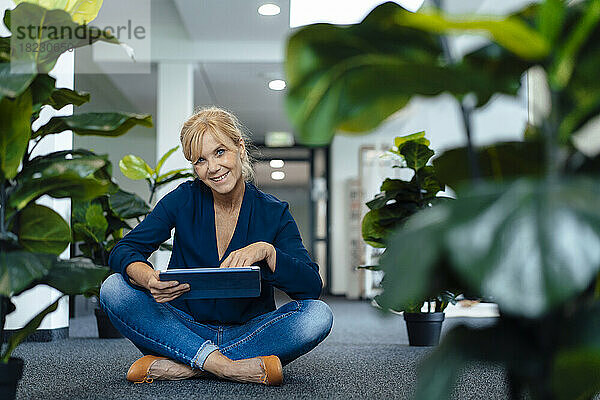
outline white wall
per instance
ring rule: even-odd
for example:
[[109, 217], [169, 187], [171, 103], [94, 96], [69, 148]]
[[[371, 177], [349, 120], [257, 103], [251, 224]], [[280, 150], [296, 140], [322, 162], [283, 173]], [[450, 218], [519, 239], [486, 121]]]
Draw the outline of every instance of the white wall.
[[[347, 294], [355, 266], [350, 264], [348, 245], [348, 201], [345, 187], [348, 179], [359, 177], [359, 148], [364, 145], [392, 145], [394, 137], [410, 134], [424, 130], [433, 150], [438, 154], [449, 148], [460, 146], [466, 143], [462, 121], [458, 104], [451, 95], [442, 95], [435, 98], [415, 98], [407, 107], [396, 114], [370, 134], [363, 136], [350, 136], [336, 135], [331, 146], [331, 243], [331, 290], [333, 294]], [[525, 95], [516, 98], [501, 96], [497, 97], [484, 109], [475, 114], [473, 120], [473, 137], [475, 144], [482, 145], [501, 140], [521, 140], [527, 119], [527, 107]]]
[[[118, 165], [120, 159], [129, 154], [133, 154], [143, 158], [148, 164], [154, 167], [156, 162], [156, 129], [139, 126], [136, 126], [125, 134], [117, 138], [94, 136], [82, 136], [74, 135], [73, 142], [73, 148], [82, 148], [93, 151], [98, 154], [107, 154], [113, 166], [113, 177], [117, 184], [124, 190], [136, 193], [147, 202], [149, 195], [148, 187], [145, 180], [134, 181], [125, 177], [121, 172]], [[75, 76], [75, 90], [90, 92], [91, 97], [90, 102], [76, 108], [75, 113], [116, 111], [155, 114], [155, 109], [140, 109], [135, 105], [130, 103], [106, 75], [102, 74], [83, 74]], [[135, 75], [130, 78], [135, 79]]]

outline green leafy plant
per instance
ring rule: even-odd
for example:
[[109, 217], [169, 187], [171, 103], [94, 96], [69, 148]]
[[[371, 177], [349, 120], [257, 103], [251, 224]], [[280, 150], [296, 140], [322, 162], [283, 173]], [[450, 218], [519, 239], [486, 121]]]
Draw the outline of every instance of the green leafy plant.
[[[394, 138], [394, 146], [389, 152], [400, 159], [402, 164], [395, 167], [411, 170], [413, 174], [410, 180], [396, 179], [387, 178], [381, 185], [381, 192], [366, 204], [370, 209], [363, 218], [362, 225], [362, 232], [363, 240], [369, 245], [382, 248], [386, 247], [389, 236], [413, 215], [419, 211], [433, 206], [438, 203], [451, 199], [437, 194], [445, 189], [445, 185], [439, 180], [433, 166], [427, 165], [434, 153], [429, 147], [430, 142], [425, 137], [425, 132], [419, 132], [414, 134]], [[423, 304], [427, 305], [428, 312], [443, 312], [448, 305], [456, 303], [456, 295], [448, 290], [442, 290], [437, 293], [430, 293], [422, 299], [417, 299], [404, 306], [404, 311], [415, 313], [421, 312]], [[380, 266], [367, 266], [366, 269], [379, 270]]]
[[[110, 165], [106, 158], [83, 150], [60, 151], [34, 157], [32, 153], [38, 144], [48, 136], [70, 130], [76, 134], [87, 135], [118, 136], [134, 125], [152, 126], [151, 116], [125, 113], [90, 113], [52, 118], [35, 132], [31, 124], [38, 118], [41, 108], [48, 105], [58, 110], [69, 103], [77, 106], [89, 101], [89, 94], [55, 87], [56, 80], [47, 74], [54, 66], [61, 53], [71, 46], [79, 47], [99, 40], [119, 44], [109, 33], [74, 23], [68, 13], [63, 10], [47, 10], [34, 4], [22, 3], [12, 10], [5, 11], [4, 23], [12, 33], [14, 21], [27, 22], [35, 26], [59, 27], [63, 26], [78, 27], [87, 33], [86, 40], [75, 41], [63, 36], [63, 31], [58, 29], [56, 34], [48, 35], [49, 30], [41, 30], [37, 40], [44, 45], [44, 51], [24, 53], [11, 44], [11, 37], [0, 37], [0, 344], [3, 344], [6, 315], [16, 310], [11, 298], [41, 284], [52, 286], [66, 295], [89, 293], [105, 276], [107, 269], [82, 259], [65, 260], [58, 258], [71, 241], [71, 231], [67, 222], [55, 211], [35, 202], [41, 197], [47, 195], [54, 198], [67, 198], [83, 201], [114, 191], [116, 187], [110, 178]], [[45, 315], [57, 309], [58, 300], [42, 311], [21, 329], [14, 331], [0, 355], [0, 362], [7, 363], [14, 349], [28, 335], [37, 329]], [[21, 65], [19, 74], [11, 73], [11, 61]]]
[[135, 180], [145, 179], [148, 184], [150, 195], [148, 202], [151, 203], [158, 188], [170, 182], [180, 179], [188, 178], [195, 176], [190, 172], [190, 168], [175, 169], [161, 174], [161, 169], [165, 162], [180, 146], [176, 146], [165, 153], [158, 162], [154, 169], [149, 166], [142, 158], [131, 154], [124, 157], [119, 161], [119, 166], [123, 174], [130, 179]]
[[[108, 266], [108, 257], [111, 250], [118, 241], [123, 237], [125, 229], [132, 229], [127, 220], [146, 216], [150, 209], [143, 199], [135, 194], [118, 189], [112, 193], [108, 193], [91, 200], [85, 200], [73, 201], [72, 206], [73, 241], [78, 244], [78, 248], [84, 256], [88, 258], [95, 264], [101, 266]], [[100, 284], [99, 283], [90, 293], [99, 296]], [[111, 272], [107, 271], [106, 278]]]
[[[84, 255], [98, 265], [107, 266], [109, 254], [113, 247], [123, 236], [126, 230], [132, 230], [131, 219], [141, 221], [152, 210], [148, 203], [151, 203], [157, 189], [164, 184], [180, 179], [188, 178], [193, 176], [188, 169], [177, 169], [160, 174], [164, 163], [178, 148], [178, 146], [171, 149], [161, 157], [155, 169], [151, 168], [142, 158], [132, 155], [125, 156], [119, 163], [121, 170], [126, 177], [136, 180], [146, 179], [149, 186], [150, 195], [147, 203], [137, 195], [120, 189], [100, 196], [90, 201], [77, 201], [73, 203], [72, 216], [74, 236], [74, 241], [79, 244], [78, 248]], [[166, 250], [172, 250], [171, 244], [163, 243], [160, 248]], [[92, 291], [96, 296], [99, 294], [100, 284]]]
[[[526, 395], [539, 399], [587, 399], [600, 390], [600, 337], [598, 273], [600, 265], [599, 159], [580, 151], [576, 138], [591, 127], [600, 115], [600, 81], [596, 78], [600, 57], [600, 0], [572, 2], [547, 0], [503, 17], [448, 16], [435, 9], [412, 14], [389, 2], [376, 8], [359, 24], [344, 27], [320, 24], [299, 29], [288, 41], [286, 67], [289, 88], [286, 106], [291, 119], [305, 144], [327, 144], [336, 131], [365, 132], [377, 126], [415, 95], [433, 96], [446, 92], [456, 97], [464, 121], [467, 146], [443, 154], [434, 162], [445, 182], [455, 189], [458, 199], [418, 212], [390, 237], [381, 264], [386, 276], [381, 302], [386, 307], [400, 309], [453, 281], [471, 293], [495, 300], [501, 310], [497, 324], [481, 330], [461, 326], [449, 332], [439, 347], [421, 367], [417, 399], [448, 399], [460, 371], [470, 361], [491, 361], [505, 365], [512, 399]], [[541, 86], [550, 107], [531, 110], [538, 118], [535, 126], [529, 126], [524, 142], [499, 143], [476, 150], [472, 144], [471, 115], [497, 93], [515, 95], [526, 72], [535, 67], [545, 77]], [[451, 55], [445, 34], [466, 34], [484, 36], [489, 42], [457, 59]]]

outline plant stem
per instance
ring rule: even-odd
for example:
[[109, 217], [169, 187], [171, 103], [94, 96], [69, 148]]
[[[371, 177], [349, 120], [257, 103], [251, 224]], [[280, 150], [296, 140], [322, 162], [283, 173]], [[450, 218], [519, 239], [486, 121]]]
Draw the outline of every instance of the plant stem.
[[151, 206], [157, 187], [156, 182], [147, 181], [150, 189], [150, 196], [148, 202]]
[[6, 209], [6, 199], [7, 195], [6, 190], [6, 181], [2, 181], [0, 185], [0, 233], [5, 235], [6, 231], [5, 211]]
[[28, 162], [31, 155], [35, 149], [41, 141], [43, 137], [43, 136], [38, 139], [35, 142], [31, 149], [25, 153], [23, 160], [23, 165], [26, 165], [27, 161]]
[[[472, 180], [475, 182], [481, 181], [481, 174], [478, 163], [477, 156], [474, 149], [472, 141], [472, 134], [471, 115], [473, 111], [471, 107], [466, 105], [463, 100], [459, 101], [461, 111], [461, 115], [464, 125], [467, 142], [467, 149], [469, 168]], [[444, 56], [450, 65], [457, 63], [457, 60], [452, 56], [446, 35], [440, 35], [440, 40]], [[442, 10], [442, 0], [434, 0], [434, 3], [439, 10]]]
[[547, 119], [542, 122], [542, 129], [545, 151], [546, 171], [546, 178], [550, 181], [554, 180], [558, 175], [559, 167], [557, 147], [556, 144], [558, 140], [558, 126], [559, 116], [558, 103], [559, 93], [555, 90], [551, 90], [551, 109], [550, 114]]
[[467, 147], [468, 161], [472, 180], [476, 182], [481, 181], [481, 175], [478, 163], [477, 156], [473, 146], [472, 139], [472, 134], [471, 119], [472, 109], [466, 106], [462, 100], [460, 103], [461, 113], [463, 121], [465, 128], [465, 132], [467, 140]]
[[419, 174], [417, 170], [414, 170], [415, 175], [414, 175], [417, 186], [419, 202], [419, 206], [420, 208], [423, 207], [423, 196], [420, 178], [419, 179]]
[[4, 297], [3, 295], [0, 299], [0, 357], [2, 354], [2, 349], [4, 345], [4, 332], [5, 316], [6, 310], [5, 312], [4, 301]]
[[104, 266], [108, 266], [107, 257], [106, 258], [107, 252], [105, 249], [106, 248], [103, 244], [101, 247], [101, 251], [102, 265]]
[[4, 296], [0, 296], [0, 357], [2, 354], [2, 349], [4, 345], [4, 327], [6, 318], [6, 314], [8, 310], [7, 301], [8, 303], [8, 298]]

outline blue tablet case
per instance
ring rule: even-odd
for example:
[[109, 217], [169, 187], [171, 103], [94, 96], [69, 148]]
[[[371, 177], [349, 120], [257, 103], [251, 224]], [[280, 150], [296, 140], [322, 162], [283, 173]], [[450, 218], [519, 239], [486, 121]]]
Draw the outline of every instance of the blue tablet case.
[[227, 298], [241, 298], [256, 297], [260, 296], [261, 285], [260, 272], [260, 267], [256, 266], [249, 267], [229, 268], [217, 268], [207, 267], [176, 269], [169, 269], [160, 273], [160, 281], [177, 281], [180, 283], [188, 283], [190, 286], [190, 290], [179, 297], [181, 299], [204, 299]]

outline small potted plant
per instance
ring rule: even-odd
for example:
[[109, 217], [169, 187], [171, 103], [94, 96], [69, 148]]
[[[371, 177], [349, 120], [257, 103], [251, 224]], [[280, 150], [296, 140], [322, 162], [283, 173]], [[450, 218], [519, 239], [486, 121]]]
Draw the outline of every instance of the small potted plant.
[[[74, 240], [78, 245], [79, 251], [97, 265], [108, 266], [108, 256], [113, 247], [124, 236], [124, 230], [132, 230], [131, 219], [139, 222], [151, 211], [151, 207], [141, 198], [135, 194], [119, 189], [112, 192], [98, 197], [90, 201], [79, 201], [73, 203], [72, 218], [73, 222]], [[161, 173], [162, 166], [169, 156], [177, 150], [178, 146], [166, 152], [158, 162], [156, 168], [151, 168], [142, 158], [132, 155], [126, 155], [119, 163], [121, 169], [125, 176], [132, 179], [147, 179], [150, 194], [149, 202], [151, 202], [157, 189], [168, 182], [193, 176], [188, 169], [178, 169]], [[123, 336], [112, 324], [102, 308], [96, 307], [94, 311], [100, 338], [118, 338]], [[97, 299], [99, 295], [100, 284], [92, 290]], [[171, 250], [170, 244], [162, 243], [160, 249]], [[110, 276], [109, 271], [104, 278]]]
[[[73, 241], [77, 244], [77, 248], [82, 255], [90, 259], [95, 265], [107, 266], [109, 252], [119, 239], [123, 237], [123, 229], [132, 229], [127, 220], [133, 218], [138, 218], [147, 214], [150, 209], [144, 201], [135, 194], [118, 189], [112, 193], [108, 193], [91, 200], [72, 201], [72, 210]], [[99, 338], [118, 338], [123, 336], [113, 326], [104, 311], [97, 306], [94, 311], [96, 316]], [[101, 285], [97, 285], [90, 293], [98, 298]], [[108, 270], [102, 281], [111, 274]]]
[[[448, 197], [437, 196], [439, 192], [444, 190], [445, 186], [437, 177], [433, 166], [426, 165], [435, 152], [428, 147], [430, 143], [425, 137], [424, 131], [394, 139], [394, 147], [389, 152], [399, 158], [400, 163], [399, 168], [406, 168], [412, 171], [412, 176], [410, 180], [398, 179], [386, 179], [381, 186], [381, 192], [370, 201], [366, 203], [370, 210], [364, 217], [362, 223], [362, 235], [366, 243], [375, 247], [386, 247], [386, 242], [390, 234], [411, 216], [422, 209], [431, 207], [438, 202], [450, 200]], [[404, 310], [403, 314], [407, 327], [410, 346], [430, 346], [438, 344], [442, 325], [444, 318], [444, 311], [448, 304], [456, 304], [456, 296], [447, 289], [442, 291], [420, 301], [416, 301]], [[367, 266], [366, 269], [379, 270], [379, 266]]]

